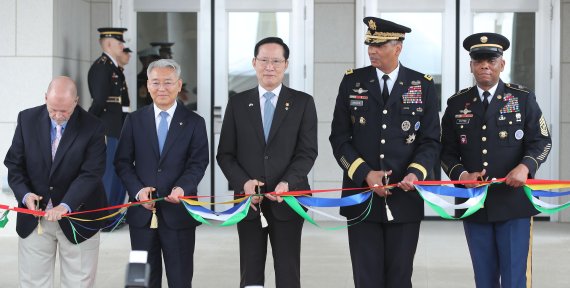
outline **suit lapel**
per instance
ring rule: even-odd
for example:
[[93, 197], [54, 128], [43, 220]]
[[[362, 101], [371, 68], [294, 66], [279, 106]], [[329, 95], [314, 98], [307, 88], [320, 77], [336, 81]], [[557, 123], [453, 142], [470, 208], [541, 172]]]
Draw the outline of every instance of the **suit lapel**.
[[372, 66], [368, 66], [370, 67], [368, 74], [370, 77], [366, 81], [368, 82], [364, 84], [362, 83], [358, 83], [361, 85], [366, 85], [367, 88], [368, 86], [368, 92], [371, 96], [370, 98], [377, 102], [377, 106], [379, 106], [383, 105], [382, 97], [381, 95], [380, 86], [378, 86], [384, 84], [380, 82], [377, 75], [376, 68]]
[[292, 105], [294, 105], [291, 100], [292, 96], [289, 90], [286, 86], [282, 85], [282, 88], [277, 102], [273, 119], [267, 143], [269, 143], [277, 132], [281, 124], [289, 113], [289, 109], [292, 109]]
[[37, 126], [37, 132], [40, 136], [39, 138], [40, 142], [38, 146], [39, 147], [41, 156], [45, 163], [47, 167], [51, 169], [52, 164], [51, 147], [51, 137], [50, 133], [51, 127], [51, 121], [47, 109], [47, 105], [41, 113], [40, 118], [40, 122]]
[[[164, 161], [163, 160], [171, 147], [176, 141], [179, 136], [186, 125], [188, 125], [187, 120], [187, 115], [188, 111], [186, 109], [181, 103], [178, 103], [171, 121], [165, 141], [162, 153], [160, 157], [160, 161]], [[158, 147], [158, 136], [156, 142]]]
[[[75, 140], [79, 132], [77, 127], [79, 127], [81, 120], [79, 116], [79, 107], [76, 107], [73, 114], [68, 121], [59, 144], [50, 170], [50, 177], [57, 168], [61, 162], [65, 154]], [[51, 136], [50, 139], [51, 142]]]
[[150, 141], [152, 147], [152, 151], [154, 152], [156, 159], [160, 159], [160, 155], [158, 143], [158, 138], [156, 125], [156, 121], [154, 111], [154, 106], [155, 105], [151, 104], [145, 107], [146, 111], [144, 111], [143, 122], [144, 122], [142, 126], [143, 127], [148, 127], [151, 131], [147, 133], [150, 137], [149, 141]]
[[406, 72], [407, 68], [400, 64], [400, 67], [397, 78], [394, 83], [394, 85], [391, 92], [385, 107], [388, 107], [393, 104], [399, 101], [400, 101], [401, 97], [406, 92], [406, 87], [408, 87], [408, 84], [404, 84], [409, 81], [408, 80]]
[[478, 116], [479, 118], [483, 119], [485, 118], [485, 114], [484, 107], [479, 95], [478, 90], [476, 86], [472, 86], [474, 87], [469, 92], [467, 96], [468, 97], [469, 97], [468, 101], [471, 101], [472, 105], [469, 107], [470, 111], [471, 109], [473, 114]]
[[259, 92], [258, 88], [250, 89], [250, 93], [247, 103], [243, 103], [243, 105], [247, 105], [248, 116], [250, 120], [252, 126], [256, 132], [259, 141], [265, 144], [265, 140], [262, 121], [260, 105]]
[[[506, 105], [506, 101], [503, 101], [504, 93], [504, 83], [500, 80], [498, 84], [497, 88], [493, 96], [492, 100], [489, 104], [487, 111], [486, 110], [485, 118], [487, 122], [497, 114], [502, 107]], [[502, 97], [497, 97], [500, 96]]]

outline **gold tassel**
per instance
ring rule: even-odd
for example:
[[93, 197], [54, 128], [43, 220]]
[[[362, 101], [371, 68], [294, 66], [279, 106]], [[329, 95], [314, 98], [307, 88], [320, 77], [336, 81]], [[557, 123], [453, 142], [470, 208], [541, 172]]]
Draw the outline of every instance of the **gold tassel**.
[[43, 230], [41, 224], [41, 218], [39, 218], [38, 221], [38, 230], [37, 228], [38, 235], [42, 235], [43, 234]]
[[390, 209], [387, 203], [386, 202], [385, 209], [386, 207], [387, 220], [389, 221], [393, 221], [394, 219], [394, 218]]
[[152, 217], [150, 227], [152, 229], [157, 229], [158, 227], [158, 222], [156, 214], [156, 209], [155, 207], [152, 211]]
[[264, 228], [268, 227], [268, 223], [262, 212], [260, 212], [260, 215], [262, 228]]

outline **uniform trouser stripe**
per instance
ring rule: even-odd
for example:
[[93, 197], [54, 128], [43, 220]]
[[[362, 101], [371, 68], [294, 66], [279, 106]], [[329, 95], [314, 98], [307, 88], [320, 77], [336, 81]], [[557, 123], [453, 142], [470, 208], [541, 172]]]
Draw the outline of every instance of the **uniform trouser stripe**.
[[530, 220], [530, 224], [529, 243], [529, 247], [528, 252], [527, 261], [526, 280], [527, 278], [526, 286], [527, 288], [531, 288], [532, 286], [532, 255], [533, 235], [533, 217], [531, 217]]

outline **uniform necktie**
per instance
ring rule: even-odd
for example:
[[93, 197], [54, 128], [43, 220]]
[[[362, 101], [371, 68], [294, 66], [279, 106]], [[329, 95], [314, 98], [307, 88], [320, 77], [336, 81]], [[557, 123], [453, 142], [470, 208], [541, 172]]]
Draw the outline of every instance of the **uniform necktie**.
[[382, 78], [384, 81], [382, 93], [382, 96], [384, 105], [386, 105], [387, 102], [389, 97], [389, 93], [388, 88], [387, 81], [389, 78], [390, 77], [386, 74], [385, 73], [382, 77]]
[[486, 91], [484, 91], [483, 94], [484, 99], [483, 100], [484, 110], [486, 111], [489, 105], [488, 95], [489, 96], [490, 96], [490, 92]]
[[263, 97], [265, 97], [264, 112], [264, 119], [263, 124], [265, 139], [267, 141], [269, 134], [272, 122], [275, 109], [275, 108], [271, 102], [271, 100], [275, 95], [275, 94], [271, 92], [267, 92], [263, 94]]
[[51, 149], [52, 155], [52, 160], [54, 159], [55, 155], [61, 139], [62, 135], [62, 126], [60, 125], [56, 125], [55, 130], [56, 128], [56, 134], [54, 139], [52, 143], [52, 151]]
[[162, 111], [158, 114], [161, 118], [158, 127], [157, 136], [158, 134], [159, 150], [161, 154], [163, 149], [163, 148], [167, 135], [168, 129], [168, 125], [167, 118], [169, 115], [166, 111]]

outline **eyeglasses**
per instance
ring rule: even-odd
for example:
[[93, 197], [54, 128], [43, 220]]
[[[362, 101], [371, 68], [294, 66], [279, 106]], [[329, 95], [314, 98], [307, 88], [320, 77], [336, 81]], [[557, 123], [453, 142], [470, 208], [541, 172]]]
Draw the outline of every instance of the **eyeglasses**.
[[173, 88], [176, 84], [176, 81], [167, 81], [162, 83], [157, 81], [158, 82], [151, 82], [150, 84], [151, 88], [155, 89], [159, 89], [161, 86], [165, 88], [165, 89], [169, 89]]
[[266, 67], [270, 64], [274, 67], [280, 67], [288, 60], [282, 59], [265, 59], [255, 58], [262, 66]]

